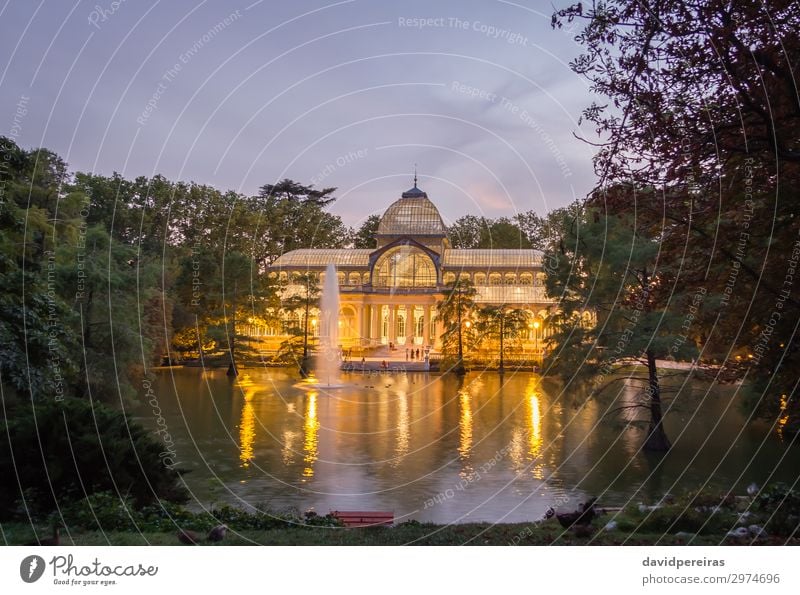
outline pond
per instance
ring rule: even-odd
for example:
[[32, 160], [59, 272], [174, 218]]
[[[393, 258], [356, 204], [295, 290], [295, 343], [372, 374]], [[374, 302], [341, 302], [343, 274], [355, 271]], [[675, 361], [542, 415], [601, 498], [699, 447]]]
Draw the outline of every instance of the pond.
[[[312, 509], [323, 515], [332, 510], [392, 511], [398, 521], [413, 519], [440, 523], [529, 521], [541, 517], [549, 506], [570, 510], [591, 494], [603, 505], [618, 506], [700, 487], [742, 493], [749, 482], [796, 481], [800, 470], [798, 450], [763, 423], [748, 423], [738, 404], [737, 388], [691, 380], [674, 395], [665, 424], [674, 448], [664, 456], [640, 452], [645, 428], [609, 413], [619, 402], [587, 401], [531, 373], [472, 373], [463, 378], [424, 373], [342, 374], [343, 389], [310, 391], [293, 371], [278, 369], [246, 369], [237, 380], [228, 378], [223, 370], [176, 368], [160, 370], [153, 388], [175, 448], [178, 466], [191, 471], [184, 476], [195, 508], [226, 503], [275, 511]], [[156, 430], [156, 419], [148, 404], [136, 419]], [[630, 399], [635, 390], [628, 385], [618, 399]]]

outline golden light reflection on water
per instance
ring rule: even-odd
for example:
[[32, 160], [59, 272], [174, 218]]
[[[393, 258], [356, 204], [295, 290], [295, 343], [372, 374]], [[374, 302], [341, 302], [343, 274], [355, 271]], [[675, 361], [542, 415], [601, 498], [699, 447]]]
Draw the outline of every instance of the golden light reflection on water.
[[318, 435], [320, 424], [317, 415], [317, 401], [318, 393], [315, 391], [309, 391], [304, 420], [304, 459], [305, 467], [303, 471], [303, 477], [310, 478], [314, 476], [314, 470], [313, 466], [318, 457]]
[[544, 477], [543, 468], [543, 463], [541, 459], [541, 453], [543, 444], [542, 427], [541, 397], [538, 388], [538, 383], [536, 379], [532, 378], [527, 387], [527, 404], [528, 414], [526, 418], [529, 441], [528, 448], [528, 453], [529, 457], [533, 462], [532, 473], [538, 480]]
[[291, 430], [284, 430], [282, 438], [282, 463], [287, 466], [293, 463], [295, 455], [294, 446], [294, 441], [298, 434], [298, 433]]
[[403, 457], [409, 452], [410, 432], [409, 413], [408, 398], [404, 390], [398, 397], [398, 413], [397, 436], [397, 442], [395, 450], [396, 458], [391, 462], [394, 466], [398, 465]]
[[253, 405], [249, 400], [245, 400], [243, 405], [239, 427], [240, 453], [240, 460], [243, 467], [249, 467], [253, 457], [254, 451], [253, 445], [255, 438], [255, 413]]
[[252, 379], [248, 374], [242, 374], [233, 385], [241, 390], [243, 397], [246, 401], [250, 401], [257, 393], [260, 387]]
[[241, 467], [249, 467], [254, 456], [255, 426], [256, 418], [252, 400], [257, 391], [257, 387], [250, 377], [246, 373], [237, 379], [235, 385], [242, 390], [243, 398], [243, 403], [239, 426], [240, 456]]
[[524, 470], [526, 465], [525, 456], [525, 446], [526, 440], [521, 428], [517, 427], [513, 430], [511, 439], [509, 443], [508, 455], [510, 463], [516, 474], [521, 474]]
[[465, 391], [459, 391], [459, 398], [460, 411], [459, 422], [460, 436], [458, 449], [462, 463], [461, 477], [467, 477], [472, 475], [473, 469], [470, 461], [473, 442], [473, 417], [471, 407], [471, 401], [469, 393]]

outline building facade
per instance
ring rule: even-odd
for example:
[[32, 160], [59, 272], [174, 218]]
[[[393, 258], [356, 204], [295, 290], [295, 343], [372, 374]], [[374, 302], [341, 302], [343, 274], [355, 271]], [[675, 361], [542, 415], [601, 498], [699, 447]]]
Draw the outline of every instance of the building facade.
[[[302, 289], [292, 282], [301, 275], [315, 274], [322, 285], [328, 264], [335, 265], [340, 292], [339, 340], [345, 350], [356, 348], [377, 348], [384, 345], [437, 349], [444, 326], [437, 316], [436, 304], [444, 298], [448, 284], [459, 278], [469, 278], [477, 289], [476, 305], [500, 304], [529, 311], [531, 323], [523, 342], [523, 349], [535, 353], [547, 333], [547, 317], [554, 305], [546, 296], [540, 251], [531, 249], [453, 249], [447, 237], [446, 228], [438, 209], [419, 187], [415, 185], [387, 208], [381, 219], [376, 236], [377, 247], [373, 249], [302, 249], [289, 252], [277, 259], [270, 268], [269, 276], [283, 283], [285, 297]], [[312, 309], [309, 328], [314, 335], [318, 326], [318, 312]], [[281, 339], [281, 331], [267, 331], [271, 343]], [[284, 323], [303, 326], [304, 320], [295, 318]]]

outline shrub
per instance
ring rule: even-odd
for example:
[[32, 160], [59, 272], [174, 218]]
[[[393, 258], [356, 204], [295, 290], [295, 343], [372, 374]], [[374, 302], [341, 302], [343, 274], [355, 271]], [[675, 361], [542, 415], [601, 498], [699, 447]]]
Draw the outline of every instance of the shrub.
[[137, 513], [130, 501], [119, 497], [109, 492], [100, 492], [89, 496], [79, 501], [69, 503], [61, 508], [60, 513], [66, 526], [70, 528], [78, 527], [90, 530], [119, 531], [133, 530]]
[[24, 509], [35, 516], [46, 514], [62, 505], [83, 500], [88, 495], [104, 492], [118, 494], [133, 507], [141, 507], [162, 500], [185, 502], [189, 496], [180, 479], [180, 472], [164, 465], [161, 458], [162, 445], [140, 425], [131, 422], [125, 414], [102, 405], [79, 399], [68, 399], [63, 401], [37, 404], [28, 409], [18, 408], [14, 417], [0, 424], [0, 475], [4, 480], [0, 485], [0, 517], [10, 517]]
[[788, 486], [782, 483], [776, 483], [761, 491], [754, 503], [754, 508], [767, 518], [766, 530], [771, 534], [782, 536], [796, 535], [800, 530], [800, 492], [793, 490]]
[[193, 512], [180, 505], [168, 502], [137, 508], [129, 501], [106, 491], [92, 495], [78, 502], [73, 502], [60, 510], [66, 527], [95, 531], [171, 532], [178, 527], [203, 532], [223, 523], [235, 530], [269, 530], [296, 527], [332, 527], [341, 526], [340, 521], [330, 515], [321, 516], [309, 512], [303, 518], [296, 514], [261, 511], [250, 512], [226, 505], [203, 512]]

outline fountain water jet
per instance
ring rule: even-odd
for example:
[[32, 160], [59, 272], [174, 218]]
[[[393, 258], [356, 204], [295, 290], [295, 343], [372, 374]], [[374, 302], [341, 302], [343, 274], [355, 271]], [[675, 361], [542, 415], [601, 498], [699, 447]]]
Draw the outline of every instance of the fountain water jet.
[[317, 358], [316, 367], [316, 375], [321, 385], [332, 386], [338, 378], [341, 364], [341, 353], [338, 339], [339, 331], [338, 327], [339, 317], [339, 289], [336, 269], [333, 264], [329, 264], [327, 268], [320, 303], [320, 351]]
[[345, 386], [338, 382], [341, 364], [341, 350], [339, 346], [339, 289], [336, 269], [333, 264], [329, 264], [326, 270], [325, 277], [320, 303], [319, 348], [314, 367], [313, 379], [309, 382], [300, 383], [299, 387], [310, 389], [323, 388], [327, 389], [338, 388]]

